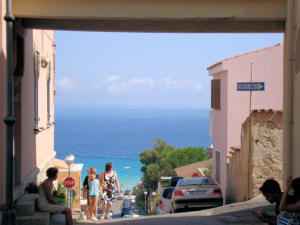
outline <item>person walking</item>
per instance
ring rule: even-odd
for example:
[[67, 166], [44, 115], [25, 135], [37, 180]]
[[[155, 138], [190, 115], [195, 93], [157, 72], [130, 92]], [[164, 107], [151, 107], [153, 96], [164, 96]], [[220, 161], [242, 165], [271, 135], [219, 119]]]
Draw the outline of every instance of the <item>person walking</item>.
[[98, 199], [101, 192], [101, 188], [99, 184], [99, 180], [97, 179], [96, 178], [96, 174], [95, 172], [91, 170], [91, 172], [89, 175], [90, 179], [89, 184], [89, 203], [88, 210], [89, 208], [90, 219], [94, 221], [97, 221], [98, 203]]
[[100, 185], [103, 191], [103, 193], [101, 199], [101, 203], [103, 211], [103, 214], [101, 218], [103, 220], [105, 216], [105, 212], [106, 214], [106, 218], [108, 219], [112, 219], [109, 215], [110, 209], [112, 205], [112, 203], [114, 199], [114, 195], [115, 183], [117, 187], [117, 191], [120, 195], [120, 188], [117, 176], [117, 173], [113, 170], [114, 166], [113, 166], [112, 162], [107, 162], [105, 166], [105, 171], [102, 172], [99, 177], [100, 181]]
[[[91, 168], [87, 168], [86, 170], [88, 174], [85, 178], [83, 184], [83, 190], [82, 188], [83, 195], [83, 199], [87, 199], [87, 204], [89, 207], [89, 187], [90, 175], [91, 173], [95, 173], [96, 175], [96, 168], [94, 167], [89, 167]], [[100, 177], [96, 176], [96, 180], [97, 179]]]

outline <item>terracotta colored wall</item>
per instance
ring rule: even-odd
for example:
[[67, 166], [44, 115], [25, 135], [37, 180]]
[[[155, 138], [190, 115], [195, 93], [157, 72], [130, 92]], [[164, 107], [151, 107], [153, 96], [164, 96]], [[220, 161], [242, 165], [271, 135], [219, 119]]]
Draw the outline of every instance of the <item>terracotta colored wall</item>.
[[39, 116], [39, 131], [34, 131], [34, 56], [36, 48], [40, 53], [40, 58], [44, 57], [52, 61], [51, 80], [51, 92], [50, 90], [51, 98], [51, 117], [50, 122], [54, 122], [54, 77], [53, 60], [54, 49], [53, 45], [54, 41], [54, 31], [26, 30], [25, 35], [25, 63], [24, 74], [22, 80], [22, 152], [22, 179], [25, 179], [36, 167], [40, 169], [44, 176], [45, 168], [43, 167], [49, 167], [48, 162], [54, 158], [54, 127], [47, 124], [47, 86], [48, 66], [44, 68], [40, 67], [40, 73], [38, 82], [39, 88], [38, 100]]
[[33, 63], [34, 65], [33, 58], [33, 30], [25, 30], [24, 41], [25, 47], [24, 52], [25, 50], [24, 65], [24, 73], [22, 79], [22, 97], [21, 101], [22, 107], [22, 175], [21, 173], [22, 180], [31, 173], [36, 166], [36, 159], [35, 140], [33, 128], [34, 121], [33, 114], [33, 107], [34, 109], [33, 103], [34, 95], [33, 80], [34, 72]]
[[243, 135], [240, 136], [242, 145], [242, 149], [240, 151], [236, 151], [232, 156], [227, 167], [227, 191], [226, 195], [228, 203], [248, 200], [249, 196], [248, 194], [249, 174], [249, 134], [250, 122], [248, 119], [244, 124], [243, 129], [244, 127]]
[[[253, 82], [265, 81], [265, 91], [252, 91], [252, 109], [282, 109], [283, 105], [283, 46], [281, 43], [280, 45], [263, 50], [237, 58], [233, 60], [224, 61], [224, 69], [228, 69], [228, 94], [229, 98], [228, 105], [228, 133], [227, 154], [228, 154], [231, 146], [240, 146], [241, 144], [240, 140], [241, 124], [246, 119], [249, 114], [250, 98], [250, 91], [237, 91], [237, 82], [250, 82], [251, 70], [251, 63], [253, 63]], [[223, 167], [225, 172], [227, 167]], [[225, 186], [227, 186], [226, 182]]]
[[[228, 96], [227, 91], [228, 79], [227, 72], [222, 72], [218, 74], [215, 74], [213, 78], [216, 79], [221, 79], [221, 109], [219, 110], [213, 110], [213, 135], [212, 139], [213, 143], [213, 168], [216, 168], [216, 162], [215, 151], [219, 151], [220, 153], [220, 182], [216, 181], [220, 186], [221, 189], [223, 194], [225, 190], [224, 182], [225, 184], [226, 174], [223, 168], [226, 166], [226, 152], [224, 148], [227, 144], [227, 137], [228, 133], [227, 130], [227, 126], [228, 120], [227, 122], [228, 106]], [[214, 170], [213, 170], [213, 176], [215, 179], [216, 175], [216, 171]]]
[[[50, 155], [54, 152], [54, 127], [47, 124], [47, 84], [48, 66], [45, 68], [40, 67], [39, 88], [39, 124], [40, 132], [36, 133], [36, 142], [37, 154], [36, 161], [38, 166]], [[50, 59], [53, 65], [54, 57], [53, 59], [54, 49], [53, 45], [54, 43], [54, 31], [47, 31], [35, 30], [33, 35], [34, 39], [35, 46], [39, 46], [40, 56]], [[54, 79], [54, 68], [51, 71], [51, 112], [52, 118], [51, 116], [50, 122], [54, 122], [54, 93], [53, 89]]]
[[[38, 46], [41, 55], [49, 58], [53, 62], [54, 49], [53, 45], [54, 41], [54, 31], [25, 30], [24, 31], [24, 71], [21, 80], [21, 95], [17, 97], [21, 103], [21, 117], [17, 119], [16, 125], [21, 124], [21, 138], [16, 142], [20, 143], [21, 155], [21, 182], [37, 180], [35, 171], [41, 170], [40, 174], [44, 175], [45, 169], [54, 164], [55, 151], [54, 150], [54, 128], [53, 124], [47, 125], [47, 78], [48, 68], [41, 68], [39, 82], [39, 106], [40, 128], [39, 132], [34, 132], [34, 49]], [[5, 57], [6, 51], [6, 33], [5, 35], [6, 24], [3, 18], [5, 14], [4, 0], [1, 0], [0, 9], [0, 72], [0, 121], [0, 149], [1, 147], [0, 156], [0, 203], [5, 199], [5, 151], [5, 138], [6, 128], [3, 122], [6, 115], [6, 61]], [[51, 118], [50, 122], [54, 122], [54, 69], [52, 69], [51, 80]]]
[[[225, 199], [227, 183], [226, 172], [227, 171], [227, 166], [225, 157], [229, 152], [231, 146], [240, 146], [241, 125], [245, 120], [249, 114], [250, 91], [237, 91], [237, 82], [250, 82], [251, 70], [251, 63], [253, 63], [253, 82], [265, 82], [265, 91], [253, 91], [252, 98], [252, 109], [282, 109], [283, 99], [283, 45], [272, 46], [272, 47], [229, 59], [222, 62], [223, 66], [222, 70], [228, 73], [220, 73], [213, 75], [214, 78], [221, 77], [221, 95], [226, 95], [221, 97], [221, 110], [214, 110], [214, 131], [213, 138], [214, 151], [218, 148], [221, 152], [221, 177], [220, 184]], [[223, 86], [224, 81], [228, 85]], [[225, 100], [226, 105], [222, 104]], [[215, 167], [215, 158], [214, 160], [214, 169]], [[213, 174], [215, 175], [215, 170]]]
[[273, 47], [240, 57], [233, 60], [224, 61], [224, 69], [228, 70], [228, 96], [230, 96], [228, 103], [229, 103], [228, 118], [228, 130], [233, 134], [228, 136], [228, 142], [227, 153], [229, 150], [230, 146], [240, 145], [240, 136], [241, 124], [246, 119], [249, 114], [250, 91], [237, 91], [237, 82], [250, 82], [251, 68], [251, 63], [253, 63], [253, 82], [265, 81], [265, 91], [252, 91], [252, 109], [282, 109], [283, 105], [283, 46], [281, 43], [279, 46]]
[[5, 9], [6, 7], [5, 0], [0, 0], [0, 107], [0, 161], [0, 203], [4, 201], [5, 197], [5, 166], [6, 159], [5, 161], [6, 141], [6, 127], [3, 121], [6, 116], [6, 24], [3, 18], [5, 15]]

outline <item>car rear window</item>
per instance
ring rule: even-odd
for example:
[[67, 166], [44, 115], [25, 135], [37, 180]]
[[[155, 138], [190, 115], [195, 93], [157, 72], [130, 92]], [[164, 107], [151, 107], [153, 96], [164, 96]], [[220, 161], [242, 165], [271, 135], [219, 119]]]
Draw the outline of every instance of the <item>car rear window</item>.
[[170, 199], [174, 190], [174, 188], [166, 188], [163, 192], [162, 196], [164, 197], [162, 198], [166, 198]]
[[211, 179], [207, 178], [193, 178], [191, 179], [183, 179], [179, 181], [178, 186], [197, 185], [213, 185], [215, 184]]

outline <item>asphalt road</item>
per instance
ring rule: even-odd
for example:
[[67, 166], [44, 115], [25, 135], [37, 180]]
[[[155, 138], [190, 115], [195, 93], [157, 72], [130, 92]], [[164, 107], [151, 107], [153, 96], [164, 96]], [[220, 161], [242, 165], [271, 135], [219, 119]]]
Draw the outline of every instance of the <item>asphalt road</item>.
[[251, 210], [257, 210], [262, 209], [269, 214], [274, 213], [274, 205], [271, 205], [267, 202], [261, 196], [252, 200], [244, 202], [236, 203], [216, 208], [200, 211], [164, 215], [152, 216], [147, 216], [136, 218], [131, 218], [127, 219], [121, 218], [117, 218], [112, 220], [98, 221], [96, 223], [91, 221], [81, 221], [76, 223], [79, 225], [101, 224], [122, 225], [152, 225], [156, 224], [173, 225], [242, 225], [246, 224], [253, 225], [262, 225], [266, 224], [258, 220], [252, 215]]
[[122, 204], [123, 200], [115, 200], [112, 206], [113, 216], [112, 218], [114, 219], [118, 218], [122, 218], [121, 217]]
[[[117, 198], [113, 203], [112, 208], [111, 208], [113, 213], [113, 217], [112, 215], [113, 220], [120, 219], [118, 220], [122, 219], [121, 215], [122, 207], [123, 200], [117, 200]], [[82, 220], [79, 222], [85, 223], [89, 223], [87, 224], [93, 223], [97, 224], [98, 222], [100, 223], [100, 221], [100, 220], [96, 222], [92, 221], [88, 219], [86, 220]], [[105, 218], [105, 219], [105, 223], [106, 222], [110, 221], [112, 221]], [[129, 197], [130, 196], [124, 196], [124, 198], [122, 199], [125, 199]], [[101, 217], [99, 216], [98, 216], [99, 218]], [[101, 221], [102, 222], [104, 222], [104, 221]]]

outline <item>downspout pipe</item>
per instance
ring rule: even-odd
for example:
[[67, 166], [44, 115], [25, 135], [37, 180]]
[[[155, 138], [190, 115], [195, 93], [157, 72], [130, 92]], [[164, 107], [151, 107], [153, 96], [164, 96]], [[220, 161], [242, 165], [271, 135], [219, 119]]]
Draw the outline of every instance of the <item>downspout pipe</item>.
[[6, 14], [4, 18], [6, 22], [7, 48], [7, 110], [7, 115], [4, 121], [6, 125], [6, 193], [5, 210], [3, 216], [3, 225], [16, 225], [16, 213], [14, 209], [14, 201], [13, 197], [14, 187], [14, 162], [13, 143], [14, 125], [16, 121], [13, 110], [14, 102], [14, 95], [13, 59], [13, 28], [15, 19], [12, 13], [12, 0], [6, 0], [6, 5], [7, 9]]

